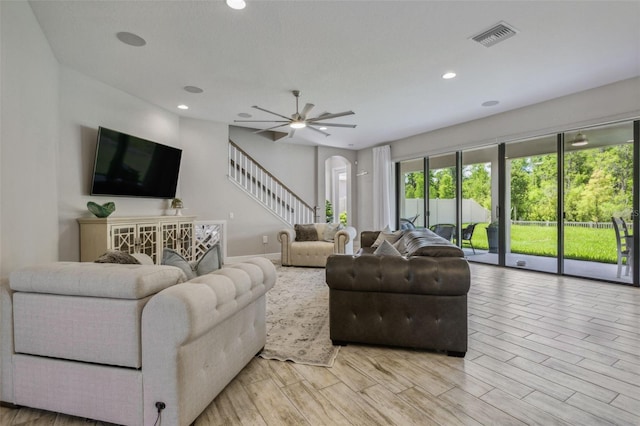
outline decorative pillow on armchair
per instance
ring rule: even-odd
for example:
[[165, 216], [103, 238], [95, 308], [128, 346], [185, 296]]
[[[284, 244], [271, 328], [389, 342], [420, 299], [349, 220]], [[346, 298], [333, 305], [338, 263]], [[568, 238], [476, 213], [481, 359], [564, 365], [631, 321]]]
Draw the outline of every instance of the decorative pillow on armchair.
[[335, 236], [335, 235], [339, 230], [343, 229], [343, 227], [341, 223], [328, 223], [325, 227], [323, 236], [323, 240], [329, 242], [334, 242]]
[[318, 233], [314, 224], [295, 224], [294, 228], [296, 235], [295, 241], [318, 241]]

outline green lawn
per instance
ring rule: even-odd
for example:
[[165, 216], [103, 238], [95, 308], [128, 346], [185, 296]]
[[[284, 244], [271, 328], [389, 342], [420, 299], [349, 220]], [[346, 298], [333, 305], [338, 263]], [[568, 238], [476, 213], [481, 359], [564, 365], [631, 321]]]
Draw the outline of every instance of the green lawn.
[[[565, 258], [611, 263], [617, 263], [617, 253], [615, 233], [613, 229], [602, 229], [575, 227], [565, 227]], [[516, 253], [557, 257], [557, 232], [556, 227], [511, 225], [511, 252]], [[486, 228], [489, 223], [481, 223], [476, 226], [472, 240], [474, 247], [488, 250], [488, 244]], [[466, 242], [464, 247], [469, 247]]]

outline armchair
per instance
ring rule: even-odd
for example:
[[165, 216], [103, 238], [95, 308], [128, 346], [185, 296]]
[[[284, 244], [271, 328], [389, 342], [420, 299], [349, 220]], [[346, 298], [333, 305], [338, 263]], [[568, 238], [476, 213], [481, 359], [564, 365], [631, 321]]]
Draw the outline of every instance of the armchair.
[[299, 225], [281, 230], [278, 234], [278, 239], [281, 244], [281, 262], [283, 266], [296, 266], [325, 267], [327, 259], [331, 254], [353, 254], [353, 241], [357, 234], [355, 228], [348, 226], [340, 230], [336, 224], [320, 223]]

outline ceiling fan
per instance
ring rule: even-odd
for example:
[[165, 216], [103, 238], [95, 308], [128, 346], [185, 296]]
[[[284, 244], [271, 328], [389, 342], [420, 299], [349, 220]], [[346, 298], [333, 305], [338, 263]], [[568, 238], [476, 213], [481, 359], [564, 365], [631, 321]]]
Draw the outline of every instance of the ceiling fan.
[[296, 99], [296, 112], [289, 117], [268, 110], [255, 105], [251, 107], [285, 119], [283, 120], [234, 120], [234, 122], [273, 123], [278, 123], [275, 126], [253, 132], [258, 133], [277, 129], [281, 127], [289, 126], [290, 130], [288, 136], [292, 137], [297, 129], [307, 128], [327, 136], [331, 135], [320, 128], [332, 127], [355, 128], [357, 125], [350, 124], [324, 123], [325, 120], [356, 114], [352, 111], [348, 111], [332, 114], [328, 113], [324, 113], [314, 118], [308, 118], [308, 114], [315, 105], [308, 102], [300, 113], [298, 109], [298, 103], [300, 92], [299, 90], [293, 90], [292, 93]]

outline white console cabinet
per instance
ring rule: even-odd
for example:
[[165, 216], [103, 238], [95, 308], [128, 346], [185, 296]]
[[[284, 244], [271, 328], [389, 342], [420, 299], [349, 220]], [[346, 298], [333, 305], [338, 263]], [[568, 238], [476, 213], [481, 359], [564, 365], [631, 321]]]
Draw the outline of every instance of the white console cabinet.
[[80, 230], [80, 261], [85, 262], [92, 262], [108, 250], [117, 250], [129, 253], [144, 253], [150, 256], [156, 264], [160, 264], [162, 259], [162, 251], [164, 247], [173, 248], [189, 261], [194, 259], [194, 224], [195, 216], [152, 216], [147, 217], [79, 218]]

